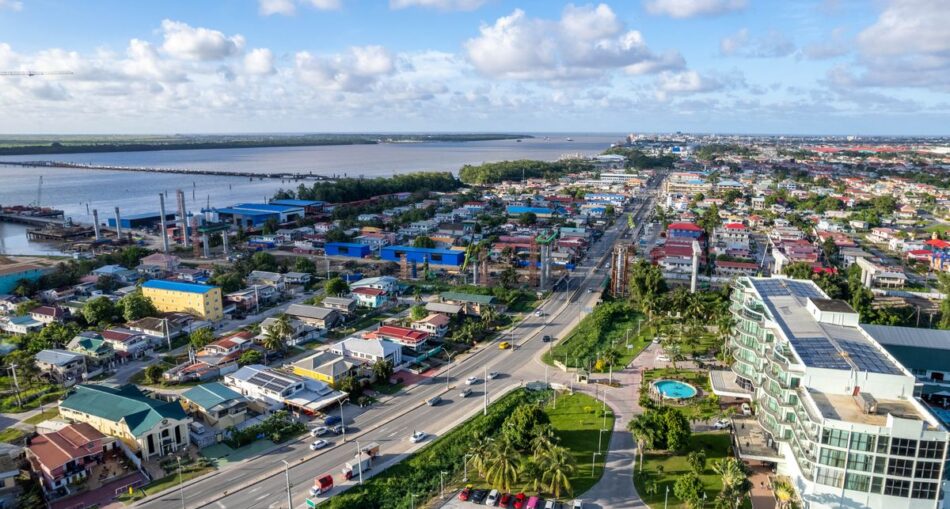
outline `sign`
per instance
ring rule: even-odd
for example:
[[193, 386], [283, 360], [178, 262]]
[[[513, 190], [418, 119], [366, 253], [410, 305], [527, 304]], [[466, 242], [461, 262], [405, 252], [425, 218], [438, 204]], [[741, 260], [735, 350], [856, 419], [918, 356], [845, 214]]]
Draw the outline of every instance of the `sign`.
[[315, 508], [317, 506], [316, 502], [315, 502], [309, 498], [308, 498], [306, 499], [305, 499], [307, 507], [311, 508]]

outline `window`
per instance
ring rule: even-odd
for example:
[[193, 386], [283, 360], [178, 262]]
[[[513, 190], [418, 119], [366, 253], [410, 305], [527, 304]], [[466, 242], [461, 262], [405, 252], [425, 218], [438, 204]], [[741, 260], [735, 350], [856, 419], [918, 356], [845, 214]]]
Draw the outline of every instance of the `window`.
[[817, 468], [816, 482], [830, 486], [837, 487], [841, 487], [844, 475], [843, 472], [825, 468]]
[[819, 463], [830, 466], [841, 468], [845, 467], [845, 453], [846, 452], [827, 448], [822, 448], [820, 452]]
[[870, 484], [870, 476], [858, 474], [847, 474], [845, 482], [845, 488], [850, 490], [863, 491], [867, 491]]
[[875, 436], [864, 433], [859, 433], [855, 432], [852, 436], [851, 447], [852, 450], [869, 451], [873, 450], [874, 440]]
[[871, 487], [871, 493], [880, 493], [883, 483], [883, 478], [876, 476], [872, 478]]
[[828, 429], [824, 429], [822, 435], [822, 443], [825, 444], [845, 448], [848, 444], [849, 432], [844, 430]]
[[886, 479], [884, 486], [884, 494], [887, 495], [901, 497], [907, 497], [910, 490], [910, 481], [893, 479]]
[[912, 477], [913, 469], [913, 460], [907, 460], [891, 458], [888, 464], [887, 473], [888, 475], [892, 475], [904, 477]]
[[879, 436], [877, 441], [876, 448], [876, 452], [881, 453], [886, 453], [888, 449], [889, 443], [889, 437], [885, 436]]
[[938, 479], [940, 472], [940, 463], [919, 461], [916, 466], [914, 477], [928, 479]]
[[871, 470], [873, 461], [873, 457], [868, 455], [856, 453], [852, 453], [848, 458], [847, 465], [849, 470], [855, 470], [867, 472]]
[[929, 482], [915, 482], [913, 488], [911, 497], [917, 499], [936, 499], [938, 491], [937, 488], [937, 483]]
[[887, 458], [878, 456], [875, 460], [873, 469], [874, 473], [884, 473], [887, 462]]
[[945, 443], [944, 442], [932, 441], [921, 441], [919, 450], [918, 457], [923, 458], [934, 458], [941, 459], [943, 458]]
[[892, 440], [890, 453], [893, 455], [906, 456], [910, 456], [912, 457], [916, 455], [917, 441], [915, 440], [896, 438]]

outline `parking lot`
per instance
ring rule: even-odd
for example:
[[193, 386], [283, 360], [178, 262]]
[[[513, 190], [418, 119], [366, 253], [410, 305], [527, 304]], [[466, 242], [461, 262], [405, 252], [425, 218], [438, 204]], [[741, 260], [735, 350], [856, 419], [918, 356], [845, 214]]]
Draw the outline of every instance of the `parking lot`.
[[[457, 498], [461, 491], [457, 490], [450, 493], [446, 493], [446, 501], [440, 506], [440, 509], [473, 509], [487, 507], [483, 501], [481, 504], [471, 501], [462, 501]], [[559, 501], [554, 504], [555, 509], [572, 509], [572, 505], [573, 500], [567, 500], [565, 501]], [[537, 506], [538, 509], [544, 509], [547, 501], [542, 499]], [[509, 509], [513, 507], [512, 503], [507, 505]], [[499, 504], [494, 507], [504, 507]]]

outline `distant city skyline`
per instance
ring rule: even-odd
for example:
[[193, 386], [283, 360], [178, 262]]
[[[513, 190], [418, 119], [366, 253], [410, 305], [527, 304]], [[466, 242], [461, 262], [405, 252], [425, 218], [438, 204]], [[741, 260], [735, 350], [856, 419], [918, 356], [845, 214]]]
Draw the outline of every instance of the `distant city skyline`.
[[810, 135], [950, 135], [950, 9], [943, 0], [616, 0], [603, 3], [486, 0], [249, 0], [216, 3], [179, 1], [136, 3], [108, 0], [82, 3], [57, 0], [0, 0], [0, 70], [71, 71], [67, 76], [0, 77], [0, 133], [454, 132], [577, 133], [669, 132]]

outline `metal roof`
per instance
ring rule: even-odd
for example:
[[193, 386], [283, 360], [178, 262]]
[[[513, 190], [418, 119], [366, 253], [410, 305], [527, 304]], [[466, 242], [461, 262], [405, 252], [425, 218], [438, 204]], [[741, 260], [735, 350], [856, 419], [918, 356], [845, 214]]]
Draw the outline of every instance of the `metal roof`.
[[885, 346], [889, 345], [936, 349], [941, 350], [950, 350], [950, 331], [944, 330], [927, 329], [904, 327], [864, 324], [859, 326], [879, 343]]
[[149, 280], [142, 284], [142, 288], [149, 288], [161, 290], [194, 293], [206, 293], [217, 287], [205, 285], [174, 281], [160, 280]]

